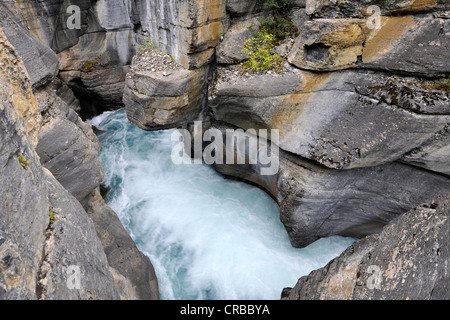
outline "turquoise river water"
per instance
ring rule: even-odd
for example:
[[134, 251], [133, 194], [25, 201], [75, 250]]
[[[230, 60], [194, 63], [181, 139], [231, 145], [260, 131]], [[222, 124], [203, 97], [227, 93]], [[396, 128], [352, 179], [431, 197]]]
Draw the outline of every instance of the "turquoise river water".
[[258, 188], [244, 183], [225, 179], [208, 165], [174, 165], [170, 156], [175, 142], [171, 141], [172, 130], [146, 132], [128, 123], [124, 109], [113, 112], [107, 112], [91, 120], [92, 124], [103, 131], [99, 135], [102, 148], [100, 157], [105, 173], [104, 183], [111, 188], [106, 201], [115, 211], [141, 251], [150, 258], [155, 268], [159, 283], [161, 299], [176, 300], [186, 299], [243, 300], [249, 299], [264, 300], [279, 299], [283, 287], [293, 287], [299, 278], [315, 269], [322, 267], [348, 247], [355, 240], [336, 236], [320, 240], [305, 248], [299, 249], [291, 246], [286, 232], [279, 218], [279, 208], [272, 198]]

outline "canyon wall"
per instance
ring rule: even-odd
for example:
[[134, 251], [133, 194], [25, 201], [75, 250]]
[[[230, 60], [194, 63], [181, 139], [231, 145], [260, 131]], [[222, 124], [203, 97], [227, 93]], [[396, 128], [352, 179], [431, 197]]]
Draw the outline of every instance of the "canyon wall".
[[[103, 179], [103, 172], [98, 156], [100, 145], [91, 125], [83, 121], [80, 116], [84, 107], [70, 81], [66, 82], [60, 68], [66, 63], [64, 57], [79, 41], [81, 34], [66, 33], [58, 28], [58, 15], [65, 7], [54, 2], [5, 1], [0, 4], [1, 55], [1, 114], [2, 154], [3, 162], [1, 175], [0, 274], [0, 299], [159, 299], [158, 285], [154, 269], [149, 259], [140, 252], [114, 212], [105, 204], [100, 193], [100, 185]], [[106, 74], [122, 70], [126, 60], [105, 66], [99, 79], [109, 81]], [[124, 85], [118, 89], [113, 82], [109, 92], [117, 91], [120, 102]], [[85, 90], [95, 93], [95, 87], [85, 86]], [[111, 55], [107, 44], [103, 42], [102, 48]], [[77, 2], [83, 9], [83, 3]]]

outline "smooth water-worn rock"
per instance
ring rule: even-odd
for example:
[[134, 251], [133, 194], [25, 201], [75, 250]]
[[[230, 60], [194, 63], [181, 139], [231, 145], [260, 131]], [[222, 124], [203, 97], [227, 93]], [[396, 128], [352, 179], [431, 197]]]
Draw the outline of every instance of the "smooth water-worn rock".
[[283, 299], [292, 300], [326, 299], [353, 300], [371, 299], [378, 300], [448, 300], [450, 296], [450, 278], [448, 264], [450, 258], [449, 245], [450, 240], [449, 235], [450, 193], [438, 197], [428, 204], [424, 204], [402, 215], [393, 221], [378, 235], [373, 235], [361, 240], [357, 241], [343, 253], [323, 268], [313, 271], [307, 276], [300, 278], [294, 288], [286, 288], [283, 292]]
[[69, 120], [64, 118], [54, 118], [45, 124], [42, 129], [39, 136], [39, 143], [36, 150], [44, 167], [51, 171], [61, 184], [86, 207], [91, 192], [102, 182], [103, 177], [103, 173], [101, 165], [98, 159], [98, 152], [100, 147], [95, 135], [88, 137], [76, 124]]
[[47, 46], [42, 43], [23, 26], [20, 21], [8, 8], [6, 3], [0, 3], [0, 25], [11, 44], [15, 47], [29, 74], [31, 82], [34, 87], [38, 87], [44, 85], [57, 75], [59, 67], [59, 63], [57, 55]]
[[429, 202], [437, 195], [450, 191], [450, 180], [444, 176], [419, 169], [409, 165], [394, 163], [373, 167], [344, 170], [325, 169], [296, 157], [287, 157], [286, 162], [280, 166], [280, 177], [278, 186], [281, 215], [281, 219], [287, 230], [293, 245], [302, 247], [320, 238], [336, 234], [360, 238], [371, 234], [380, 232], [381, 228], [400, 215], [412, 208], [422, 203]]

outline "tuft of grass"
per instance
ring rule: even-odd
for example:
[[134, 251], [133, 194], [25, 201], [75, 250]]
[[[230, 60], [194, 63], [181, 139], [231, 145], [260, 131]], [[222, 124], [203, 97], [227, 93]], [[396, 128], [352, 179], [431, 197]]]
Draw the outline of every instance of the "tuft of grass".
[[18, 157], [19, 162], [22, 167], [26, 168], [27, 166], [30, 162], [30, 160], [26, 160], [22, 154], [19, 154]]
[[147, 49], [155, 49], [157, 48], [153, 40], [150, 35], [145, 36], [141, 35], [139, 37], [138, 35], [139, 44], [138, 42], [137, 46], [140, 52], [141, 51]]

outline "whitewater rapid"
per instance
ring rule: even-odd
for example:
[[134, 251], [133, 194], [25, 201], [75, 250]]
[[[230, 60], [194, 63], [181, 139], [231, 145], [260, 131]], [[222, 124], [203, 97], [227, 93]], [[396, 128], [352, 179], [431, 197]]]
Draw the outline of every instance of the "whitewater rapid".
[[91, 120], [92, 124], [104, 132], [98, 134], [102, 146], [100, 157], [105, 173], [104, 184], [110, 187], [106, 201], [118, 215], [140, 250], [151, 259], [157, 275], [162, 299], [237, 299], [241, 300], [250, 299], [264, 300], [269, 299], [279, 299], [283, 288], [294, 286], [299, 278], [313, 270], [322, 267], [348, 247], [354, 240], [349, 238], [333, 237], [322, 239], [303, 249], [296, 249], [291, 246], [286, 232], [280, 221], [279, 208], [272, 198], [258, 188], [243, 183], [225, 179], [208, 165], [174, 165], [170, 156], [174, 142], [170, 140], [173, 130], [146, 132], [128, 123], [124, 109], [114, 112], [108, 112]]

